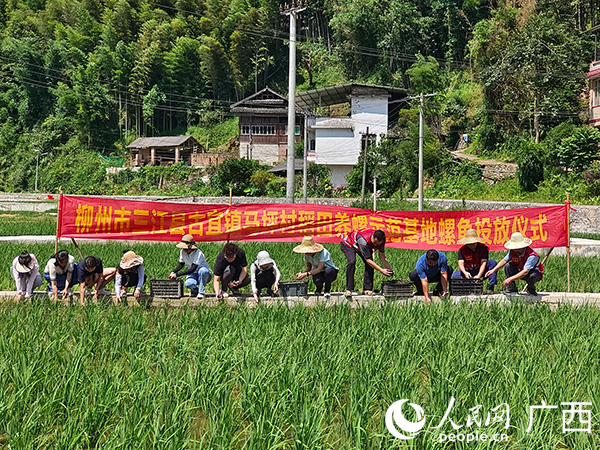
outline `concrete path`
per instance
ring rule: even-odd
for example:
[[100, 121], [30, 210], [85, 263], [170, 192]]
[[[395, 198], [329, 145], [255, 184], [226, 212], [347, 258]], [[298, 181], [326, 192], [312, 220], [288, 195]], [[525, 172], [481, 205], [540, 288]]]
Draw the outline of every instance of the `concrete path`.
[[[489, 295], [452, 297], [444, 301], [477, 303], [483, 301], [487, 304], [500, 303], [509, 303], [513, 301], [524, 301], [528, 303], [548, 305], [553, 310], [562, 305], [600, 307], [600, 293], [541, 292], [536, 296], [516, 294], [508, 295], [501, 293]], [[374, 305], [394, 304], [403, 305], [410, 303], [419, 304], [425, 303], [424, 296], [416, 296], [409, 298], [387, 298], [381, 295], [368, 296], [364, 295], [353, 295], [350, 301], [341, 293], [332, 293], [330, 298], [312, 295], [304, 297], [286, 297], [262, 298], [261, 302], [266, 306], [283, 305], [291, 307], [298, 305], [313, 307], [321, 305], [329, 307], [337, 305], [348, 305], [353, 308]], [[169, 299], [147, 296], [143, 296], [140, 303], [152, 307], [216, 306], [222, 303], [232, 307], [256, 307], [253, 297], [249, 295], [237, 297], [230, 297], [219, 302], [213, 294], [208, 294], [203, 300], [187, 296], [177, 299]], [[0, 302], [13, 301], [16, 296], [16, 291], [0, 291]], [[34, 299], [47, 298], [47, 294], [43, 292], [34, 292]], [[138, 303], [130, 294], [128, 298], [128, 305], [134, 305]], [[434, 304], [443, 301], [437, 297], [432, 297]], [[105, 297], [104, 301], [110, 303], [112, 298]], [[74, 300], [78, 302], [78, 297]]]

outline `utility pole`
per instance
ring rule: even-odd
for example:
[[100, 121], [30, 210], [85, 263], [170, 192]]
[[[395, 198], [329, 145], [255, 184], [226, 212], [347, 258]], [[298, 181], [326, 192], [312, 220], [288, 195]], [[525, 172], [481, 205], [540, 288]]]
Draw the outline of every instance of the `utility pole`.
[[[37, 149], [33, 149], [34, 152], [36, 152], [36, 166], [35, 185], [35, 190], [37, 193], [38, 189], [38, 182], [39, 162], [39, 158], [41, 151], [42, 150]], [[41, 155], [45, 155], [48, 153], [44, 153]]]
[[295, 173], [294, 169], [295, 154], [294, 156], [295, 138], [295, 95], [296, 73], [296, 23], [297, 15], [307, 8], [307, 3], [302, 4], [300, 0], [289, 4], [285, 3], [280, 9], [280, 13], [289, 16], [290, 20], [289, 55], [288, 114], [287, 159], [287, 175], [286, 196], [288, 203], [294, 203], [294, 177]]
[[363, 158], [363, 171], [362, 176], [361, 199], [361, 207], [364, 202], [364, 197], [366, 181], [367, 159], [369, 145], [370, 137], [369, 131], [369, 127], [366, 128], [364, 147]]
[[419, 163], [418, 168], [418, 211], [423, 211], [423, 174], [424, 170], [423, 165], [423, 147], [424, 121], [423, 114], [424, 102], [424, 98], [434, 96], [438, 93], [424, 94], [422, 93], [418, 96], [412, 96], [407, 99], [419, 99], [419, 152], [418, 159]]
[[35, 187], [34, 189], [37, 193], [38, 189], [38, 176], [39, 162], [39, 158], [40, 150], [38, 149], [33, 149], [36, 154], [36, 168], [35, 183]]
[[424, 165], [423, 156], [423, 148], [424, 120], [423, 116], [424, 98], [423, 94], [421, 92], [419, 102], [419, 147], [418, 170], [418, 211], [423, 211], [423, 195], [424, 197], [423, 188]]
[[303, 148], [304, 152], [303, 155], [303, 203], [307, 203], [307, 162], [308, 144], [307, 139], [308, 135], [307, 131], [308, 127], [308, 117], [306, 113], [304, 116], [304, 143]]

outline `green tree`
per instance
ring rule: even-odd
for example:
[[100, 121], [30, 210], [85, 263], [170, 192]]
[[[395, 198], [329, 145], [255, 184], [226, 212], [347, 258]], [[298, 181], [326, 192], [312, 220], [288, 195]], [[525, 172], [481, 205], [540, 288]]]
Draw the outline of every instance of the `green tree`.
[[524, 191], [529, 192], [537, 190], [537, 186], [544, 180], [544, 166], [539, 145], [524, 141], [519, 150], [517, 177], [519, 184]]
[[568, 170], [572, 170], [579, 173], [589, 168], [592, 162], [598, 159], [600, 140], [600, 131], [592, 127], [582, 127], [576, 129], [571, 136], [564, 138], [558, 148], [557, 154], [560, 164]]
[[580, 37], [568, 24], [557, 22], [556, 18], [543, 13], [532, 15], [523, 24], [518, 9], [500, 9], [492, 19], [479, 22], [475, 27], [473, 39], [470, 45], [477, 75], [484, 87], [486, 106], [493, 119], [499, 121], [505, 129], [516, 128], [523, 131], [531, 126], [536, 143], [540, 141], [542, 130], [542, 116], [546, 123], [552, 124], [554, 116], [578, 115], [580, 107], [578, 96], [584, 86], [587, 61]]
[[218, 191], [220, 195], [228, 195], [231, 187], [233, 195], [244, 195], [245, 191], [254, 188], [251, 180], [254, 173], [261, 169], [259, 162], [255, 160], [231, 158], [225, 161], [217, 167], [215, 174], [211, 178], [211, 184], [214, 189]]
[[155, 108], [160, 104], [165, 101], [166, 97], [164, 93], [160, 89], [157, 85], [154, 85], [148, 93], [144, 96], [143, 101], [143, 115], [145, 123], [153, 127], [153, 120]]
[[411, 89], [414, 94], [436, 94], [435, 96], [424, 99], [424, 114], [427, 121], [439, 137], [442, 133], [440, 112], [441, 112], [446, 84], [446, 78], [443, 71], [441, 70], [438, 62], [435, 58], [431, 57], [426, 58], [419, 53], [416, 56], [417, 59], [406, 72], [411, 84]]

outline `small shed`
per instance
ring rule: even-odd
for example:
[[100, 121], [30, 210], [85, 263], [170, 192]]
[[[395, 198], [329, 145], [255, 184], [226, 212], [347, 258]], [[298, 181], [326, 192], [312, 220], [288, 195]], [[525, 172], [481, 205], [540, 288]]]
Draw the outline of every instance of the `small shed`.
[[166, 136], [164, 137], [142, 137], [137, 139], [127, 146], [131, 153], [131, 158], [130, 167], [136, 167], [150, 165], [161, 165], [163, 166], [175, 163], [182, 162], [188, 165], [199, 165], [196, 160], [199, 160], [199, 154], [205, 153], [205, 149], [201, 146], [195, 138], [191, 136]]
[[[277, 175], [285, 177], [287, 174], [287, 161], [276, 165], [267, 171]], [[303, 159], [294, 159], [294, 169], [295, 173], [302, 173], [303, 171], [304, 163]]]

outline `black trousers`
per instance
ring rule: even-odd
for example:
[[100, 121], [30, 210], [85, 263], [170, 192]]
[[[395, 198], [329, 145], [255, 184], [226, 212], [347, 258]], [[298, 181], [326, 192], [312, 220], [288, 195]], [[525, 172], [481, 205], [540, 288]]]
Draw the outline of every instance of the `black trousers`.
[[[412, 281], [415, 286], [417, 295], [424, 295], [422, 283], [417, 271], [418, 270], [413, 270], [409, 275], [410, 280]], [[442, 291], [441, 282], [441, 271], [435, 275], [431, 277], [428, 276], [427, 279], [428, 283], [438, 283], [434, 291], [434, 295], [439, 295]], [[450, 278], [453, 272], [453, 268], [450, 266], [448, 266], [448, 283], [450, 282]]]
[[353, 291], [355, 286], [354, 275], [355, 277], [356, 261], [357, 254], [362, 259], [365, 264], [365, 268], [363, 280], [363, 290], [373, 290], [374, 268], [368, 265], [362, 254], [358, 253], [351, 247], [350, 247], [343, 242], [341, 242], [341, 249], [347, 259], [346, 274], [346, 290]]
[[[225, 293], [229, 287], [229, 282], [238, 280], [241, 272], [241, 267], [237, 272], [234, 266], [228, 265], [225, 269], [221, 278], [222, 289]], [[236, 286], [236, 288], [231, 290], [237, 290], [245, 286], [249, 285], [251, 281], [250, 277], [247, 273], [246, 276], [240, 285]]]
[[[543, 275], [538, 269], [533, 269], [528, 272], [528, 274], [522, 279], [526, 282], [528, 291], [535, 291], [535, 284], [542, 279]], [[517, 265], [509, 261], [504, 267], [506, 277], [510, 277], [520, 272]], [[512, 292], [518, 292], [514, 281], [507, 286], [507, 291]]]
[[275, 282], [275, 274], [273, 270], [267, 270], [257, 273], [255, 277], [256, 277], [255, 282], [257, 291], [259, 296], [263, 287], [270, 291]]
[[331, 290], [331, 286], [332, 282], [336, 279], [338, 274], [338, 270], [334, 268], [329, 267], [325, 267], [322, 271], [314, 275], [313, 276], [313, 281], [316, 287], [316, 294], [322, 293], [324, 285], [324, 293], [329, 293]]

